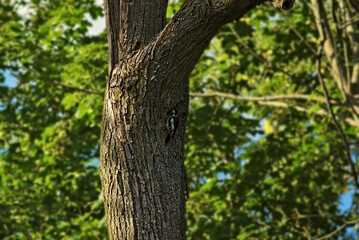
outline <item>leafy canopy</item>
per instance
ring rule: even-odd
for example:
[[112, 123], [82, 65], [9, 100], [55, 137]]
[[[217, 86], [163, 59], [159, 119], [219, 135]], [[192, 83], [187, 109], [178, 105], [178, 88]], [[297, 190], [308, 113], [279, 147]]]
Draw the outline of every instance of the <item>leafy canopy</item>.
[[[269, 3], [257, 7], [240, 20], [223, 27], [206, 51], [191, 75], [190, 88], [192, 95], [188, 123], [185, 155], [190, 192], [190, 197], [187, 203], [188, 239], [304, 239], [324, 236], [343, 226], [331, 239], [336, 239], [357, 223], [357, 195], [354, 195], [352, 207], [343, 211], [340, 206], [340, 195], [349, 191], [353, 192], [352, 181], [342, 145], [342, 141], [327, 112], [324, 96], [316, 74], [316, 57], [304, 41], [316, 49], [320, 42], [312, 11], [304, 1], [299, 1], [289, 13], [280, 12]], [[104, 89], [107, 71], [107, 49], [105, 32], [93, 37], [87, 33], [92, 20], [103, 16], [103, 9], [93, 1], [58, 0], [54, 1], [37, 0], [27, 1], [0, 1], [0, 79], [2, 83], [0, 89], [0, 239], [103, 239], [107, 237], [98, 171], [98, 150]], [[341, 125], [351, 144], [352, 156], [358, 163], [358, 128], [341, 120]], [[332, 98], [343, 101], [343, 97], [330, 71], [323, 66], [323, 75]], [[254, 100], [254, 97], [293, 95], [304, 94], [305, 98], [285, 98], [273, 100]], [[350, 119], [351, 115], [340, 104], [336, 104], [333, 111], [342, 119]], [[15, 88], [4, 84], [5, 76], [9, 71], [18, 80]], [[168, 17], [175, 13], [180, 4], [171, 2], [168, 11]], [[326, 14], [330, 16], [330, 1], [326, 1]], [[354, 239], [354, 234], [348, 233], [346, 239]], [[338, 52], [344, 53], [343, 46], [339, 45]], [[305, 40], [294, 33], [293, 29], [297, 30]], [[249, 98], [237, 100], [233, 96]]]

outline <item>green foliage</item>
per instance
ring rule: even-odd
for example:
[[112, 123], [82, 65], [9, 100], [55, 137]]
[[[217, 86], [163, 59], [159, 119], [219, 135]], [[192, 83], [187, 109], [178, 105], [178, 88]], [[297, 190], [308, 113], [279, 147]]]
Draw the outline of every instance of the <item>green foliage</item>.
[[[90, 26], [90, 19], [104, 15], [102, 9], [91, 1], [1, 1], [0, 8], [1, 15], [0, 22], [0, 60], [2, 69], [9, 69], [19, 82], [15, 88], [1, 87], [0, 144], [0, 160], [1, 183], [0, 192], [0, 239], [68, 239], [72, 238], [95, 239], [105, 236], [107, 231], [104, 222], [104, 213], [100, 191], [100, 183], [96, 163], [98, 159], [98, 144], [101, 124], [102, 96], [73, 90], [62, 85], [69, 85], [86, 89], [103, 89], [105, 84], [104, 80], [107, 72], [105, 34], [94, 37], [88, 36], [87, 30]], [[19, 15], [19, 11], [26, 12]]]
[[[192, 97], [188, 122], [188, 135], [186, 145], [186, 164], [190, 182], [190, 198], [187, 206], [188, 228], [188, 239], [304, 239], [324, 236], [334, 231], [346, 221], [357, 219], [355, 204], [350, 210], [343, 212], [339, 206], [339, 196], [349, 190], [350, 175], [341, 139], [328, 114], [319, 114], [328, 112], [325, 103], [315, 100], [324, 96], [315, 73], [316, 57], [291, 29], [286, 21], [291, 22], [294, 26], [315, 49], [318, 44], [317, 30], [313, 24], [311, 12], [306, 5], [299, 2], [287, 15], [268, 5], [259, 6], [237, 22], [224, 26], [200, 60], [191, 77], [191, 91], [198, 93], [212, 93], [221, 92], [250, 97], [303, 94], [308, 96], [308, 100], [247, 101], [221, 97]], [[324, 73], [332, 97], [337, 97], [339, 102], [342, 97], [329, 72]], [[353, 143], [358, 143], [358, 129], [349, 125], [342, 125]], [[342, 119], [351, 116], [343, 108], [334, 107], [335, 111]], [[338, 235], [343, 236], [348, 225], [329, 239], [337, 239]], [[358, 145], [352, 144], [353, 153], [358, 150]], [[354, 239], [354, 235], [349, 234], [348, 239]]]
[[[186, 160], [190, 191], [190, 197], [187, 203], [188, 239], [303, 239], [325, 236], [343, 224], [358, 218], [355, 209], [357, 202], [348, 211], [340, 211], [339, 195], [351, 191], [352, 183], [341, 140], [330, 118], [326, 113], [326, 104], [315, 99], [324, 97], [315, 72], [316, 58], [303, 41], [292, 31], [287, 22], [291, 23], [315, 49], [320, 42], [311, 11], [305, 2], [299, 1], [289, 13], [280, 12], [268, 3], [253, 10], [240, 20], [223, 27], [204, 54], [191, 75], [190, 92], [201, 93], [223, 92], [248, 97], [298, 94], [307, 95], [309, 99], [290, 99], [274, 101], [248, 101], [219, 97], [192, 97], [187, 125]], [[0, 70], [10, 70], [19, 82], [14, 88], [4, 85], [4, 72], [0, 71], [0, 239], [104, 239], [107, 235], [97, 166], [102, 107], [102, 96], [82, 90], [104, 91], [107, 68], [107, 53], [105, 32], [97, 36], [88, 36], [89, 20], [102, 16], [102, 9], [94, 4], [94, 0], [86, 1], [65, 0], [47, 1], [6, 0], [0, 2]], [[358, 129], [342, 121], [342, 126], [352, 145], [353, 157], [357, 157]], [[323, 68], [323, 73], [332, 98], [342, 101], [342, 96], [329, 71]], [[336, 105], [334, 111], [343, 119], [351, 118], [346, 109]], [[179, 4], [171, 1], [168, 10], [168, 18], [179, 9]], [[329, 239], [336, 239], [354, 224], [348, 224]], [[353, 234], [346, 239], [355, 239]]]

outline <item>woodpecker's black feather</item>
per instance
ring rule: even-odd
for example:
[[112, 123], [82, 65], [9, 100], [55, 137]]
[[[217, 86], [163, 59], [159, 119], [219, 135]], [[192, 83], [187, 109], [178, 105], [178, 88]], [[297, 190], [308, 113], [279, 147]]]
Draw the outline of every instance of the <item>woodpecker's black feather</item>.
[[171, 140], [171, 135], [169, 134], [168, 134], [165, 140], [166, 145], [168, 142], [169, 144], [170, 138]]
[[165, 143], [168, 143], [173, 136], [174, 136], [177, 129], [179, 125], [179, 119], [177, 115], [177, 111], [174, 109], [173, 108], [171, 116], [167, 119], [166, 123], [166, 127], [168, 131], [168, 134], [165, 140]]

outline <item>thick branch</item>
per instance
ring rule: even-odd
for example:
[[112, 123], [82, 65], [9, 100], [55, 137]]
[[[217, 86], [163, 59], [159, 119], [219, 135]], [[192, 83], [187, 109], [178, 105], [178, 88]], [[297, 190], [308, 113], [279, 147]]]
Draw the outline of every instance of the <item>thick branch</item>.
[[344, 30], [349, 40], [353, 54], [354, 60], [354, 65], [351, 76], [352, 75], [350, 83], [349, 84], [354, 87], [352, 88], [354, 89], [350, 88], [350, 93], [357, 94], [359, 93], [359, 37], [355, 28], [355, 26], [352, 22], [352, 20], [348, 9], [345, 1], [341, 0], [339, 2], [341, 9], [343, 9], [344, 13], [344, 21], [349, 23], [344, 27]]
[[[145, 46], [137, 51], [134, 55], [128, 56], [132, 59], [148, 58], [141, 65], [146, 65], [149, 60], [157, 64], [148, 71], [154, 71], [158, 74], [162, 74], [162, 68], [176, 76], [175, 73], [188, 77], [194, 66], [210, 41], [222, 25], [239, 18], [258, 4], [265, 2], [265, 0], [229, 0], [225, 1], [221, 0], [188, 0], [181, 8], [161, 32]], [[286, 8], [292, 5], [292, 0], [283, 0], [274, 2], [281, 8]], [[178, 81], [181, 77], [177, 76], [169, 79], [171, 85]], [[169, 62], [174, 62], [175, 64], [171, 66], [168, 65]], [[122, 72], [118, 69], [117, 73]], [[131, 61], [130, 59], [125, 61]]]
[[[348, 52], [348, 48], [346, 40], [345, 35], [343, 35], [343, 31], [342, 30], [339, 26], [339, 22], [335, 12], [336, 6], [336, 0], [332, 0], [331, 3], [331, 10], [333, 21], [335, 24], [336, 30], [340, 40], [341, 40], [342, 46], [343, 44], [344, 58], [345, 64], [347, 77], [348, 81], [351, 79], [350, 74], [350, 69]], [[352, 83], [348, 82], [348, 93], [352, 92], [351, 91], [351, 84]], [[342, 11], [345, 11], [343, 6], [341, 6]]]
[[130, 69], [123, 66], [118, 66], [118, 69], [114, 70], [110, 85], [112, 87], [117, 86], [120, 79], [136, 72], [140, 72], [144, 75], [143, 80], [148, 84], [146, 88], [151, 89], [155, 89], [165, 94], [162, 99], [165, 108], [171, 108], [177, 104], [175, 100], [179, 98], [180, 93], [180, 85], [187, 81], [190, 74], [193, 68], [206, 47], [222, 25], [240, 17], [257, 5], [264, 2], [266, 0], [233, 0], [229, 1], [217, 0], [188, 0], [175, 15], [162, 31], [145, 46], [127, 57], [123, 62], [129, 63], [136, 62], [135, 67]]
[[324, 47], [324, 52], [332, 68], [332, 73], [335, 80], [340, 88], [342, 92], [345, 97], [348, 92], [348, 81], [346, 78], [345, 69], [341, 59], [338, 54], [332, 32], [329, 26], [328, 20], [324, 8], [322, 0], [311, 0], [312, 5], [312, 9], [319, 34], [322, 39], [326, 39]]
[[[189, 0], [181, 8], [163, 30], [149, 45], [143, 49], [151, 52], [151, 59], [154, 57], [160, 66], [166, 66], [168, 60], [161, 62], [162, 60], [167, 58], [170, 52], [170, 58], [176, 59], [177, 64], [169, 71], [172, 72], [182, 68], [181, 74], [188, 76], [207, 45], [223, 24], [227, 23], [239, 18], [257, 5], [266, 1], [264, 0], [205, 0]], [[287, 1], [277, 1], [276, 4], [281, 7], [289, 6], [287, 2], [292, 2], [292, 0]]]
[[321, 62], [323, 46], [325, 44], [326, 38], [323, 39], [317, 54], [317, 72], [319, 80], [324, 92], [327, 101], [328, 111], [334, 123], [334, 124], [338, 131], [342, 139], [343, 144], [347, 157], [346, 155], [349, 164], [351, 168], [351, 172], [354, 180], [354, 183], [358, 189], [359, 187], [358, 177], [357, 173], [356, 168], [351, 158], [349, 143], [348, 142], [346, 136], [337, 120], [332, 108], [331, 102], [330, 101], [328, 92], [323, 78], [321, 74]]

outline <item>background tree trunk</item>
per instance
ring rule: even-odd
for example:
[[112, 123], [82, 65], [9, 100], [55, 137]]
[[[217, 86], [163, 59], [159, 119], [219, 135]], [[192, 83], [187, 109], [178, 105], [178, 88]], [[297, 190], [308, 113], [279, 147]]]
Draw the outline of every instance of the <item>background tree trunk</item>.
[[[186, 222], [185, 213], [186, 177], [183, 158], [186, 120], [188, 112], [189, 93], [188, 88], [188, 77], [203, 51], [220, 26], [239, 17], [264, 0], [249, 1], [195, 0], [188, 0], [165, 27], [165, 19], [167, 0], [148, 1], [113, 1], [105, 0], [105, 8], [108, 32], [110, 72], [105, 98], [101, 144], [101, 155], [100, 170], [110, 239], [185, 239]], [[164, 141], [167, 133], [165, 125], [170, 110], [175, 108], [178, 112], [180, 126], [174, 138], [166, 146]]]

